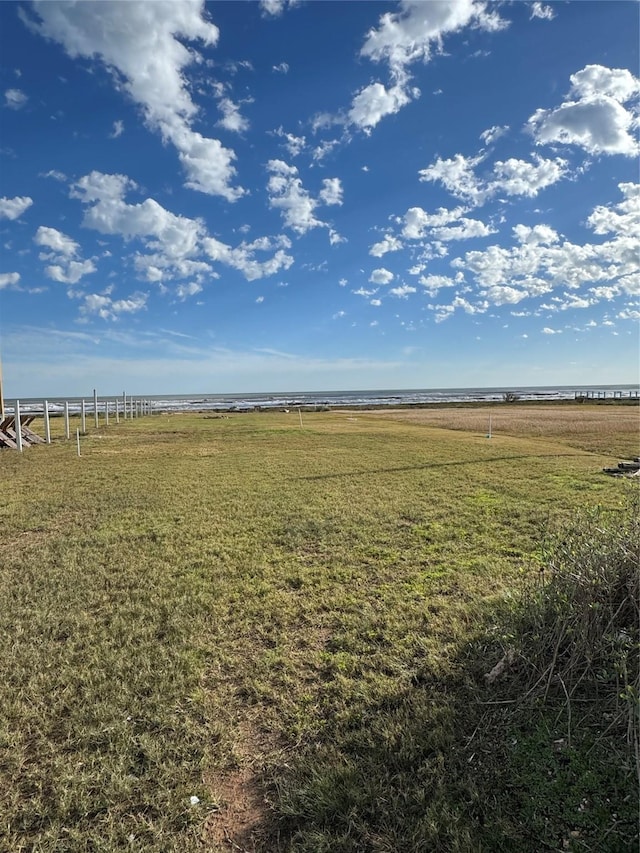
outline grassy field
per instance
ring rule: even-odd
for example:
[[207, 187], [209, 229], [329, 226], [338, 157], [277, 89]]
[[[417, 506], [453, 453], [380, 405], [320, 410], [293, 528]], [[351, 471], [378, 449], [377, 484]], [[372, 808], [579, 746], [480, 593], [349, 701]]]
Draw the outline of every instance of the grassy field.
[[638, 408], [585, 406], [503, 407], [492, 412], [493, 438], [486, 439], [488, 411], [476, 409], [306, 413], [301, 429], [297, 413], [155, 416], [92, 430], [82, 441], [81, 459], [56, 419], [52, 446], [0, 453], [4, 497], [0, 547], [0, 850], [18, 851], [262, 851], [401, 853], [408, 851], [636, 850], [637, 784], [633, 717], [617, 711], [638, 701], [628, 672], [601, 673], [602, 685], [618, 678], [620, 703], [600, 708], [582, 696], [566, 703], [558, 683], [520, 703], [516, 676], [483, 678], [504, 656], [518, 627], [521, 603], [563, 527], [585, 513], [571, 541], [594, 552], [608, 512], [623, 512], [639, 482], [608, 478], [600, 470], [638, 452]]

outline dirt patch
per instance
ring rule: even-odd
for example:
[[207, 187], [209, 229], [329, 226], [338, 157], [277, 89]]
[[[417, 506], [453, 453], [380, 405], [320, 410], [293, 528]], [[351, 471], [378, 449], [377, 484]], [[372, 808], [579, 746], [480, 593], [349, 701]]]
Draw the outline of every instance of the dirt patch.
[[205, 781], [218, 808], [210, 813], [203, 826], [201, 840], [204, 850], [213, 853], [232, 851], [236, 853], [256, 853], [259, 836], [263, 835], [269, 811], [260, 779], [260, 765], [267, 746], [247, 723], [240, 725], [235, 748], [238, 763], [236, 767], [212, 775]]

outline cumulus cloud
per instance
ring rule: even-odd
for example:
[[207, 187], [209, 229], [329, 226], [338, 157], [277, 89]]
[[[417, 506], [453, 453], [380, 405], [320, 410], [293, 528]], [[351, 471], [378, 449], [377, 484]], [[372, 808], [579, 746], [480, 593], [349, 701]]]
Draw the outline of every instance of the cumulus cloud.
[[81, 314], [86, 316], [91, 315], [96, 315], [105, 320], [117, 320], [121, 314], [130, 314], [135, 313], [145, 308], [148, 298], [148, 294], [137, 292], [125, 299], [113, 300], [109, 295], [99, 294], [88, 294], [83, 296], [83, 302], [80, 308]]
[[563, 295], [553, 298], [554, 310], [587, 307], [599, 299], [624, 292], [632, 293], [640, 268], [637, 247], [640, 243], [640, 185], [623, 183], [618, 186], [623, 197], [616, 205], [596, 207], [587, 223], [596, 234], [607, 234], [611, 237], [603, 242], [578, 244], [562, 239], [552, 228], [543, 224], [532, 226], [516, 225], [513, 230], [517, 244], [509, 248], [493, 245], [481, 251], [471, 251], [452, 261], [452, 267], [471, 275], [478, 288], [478, 295], [493, 304], [515, 303], [526, 297], [537, 297], [560, 288]]
[[96, 272], [96, 268], [92, 260], [84, 260], [78, 257], [79, 253], [79, 245], [67, 235], [52, 227], [39, 226], [33, 241], [40, 247], [49, 251], [41, 252], [39, 256], [41, 260], [51, 262], [45, 269], [45, 274], [52, 280], [71, 285], [77, 284], [84, 276]]
[[628, 69], [610, 69], [600, 65], [589, 65], [570, 77], [571, 87], [566, 100], [558, 107], [551, 109], [538, 109], [528, 121], [527, 125], [538, 145], [556, 143], [579, 146], [591, 155], [621, 155], [631, 157], [639, 155], [640, 147], [632, 132], [637, 120], [637, 97], [640, 90], [640, 82]]
[[323, 179], [323, 188], [319, 194], [322, 201], [327, 205], [342, 205], [342, 199], [343, 189], [339, 178]]
[[22, 91], [16, 88], [12, 88], [5, 91], [4, 95], [5, 101], [5, 107], [16, 110], [21, 108], [28, 102], [28, 96]]
[[434, 53], [442, 53], [444, 37], [467, 28], [490, 31], [496, 31], [508, 25], [489, 4], [480, 0], [447, 0], [443, 2], [424, 2], [420, 0], [401, 0], [398, 12], [386, 12], [380, 17], [378, 25], [367, 33], [360, 55], [376, 63], [384, 62], [388, 64], [391, 79], [389, 87], [376, 80], [363, 88], [354, 97], [348, 113], [348, 121], [366, 132], [370, 132], [384, 117], [396, 113], [412, 100], [420, 96], [420, 91], [411, 86], [410, 65], [419, 61], [428, 62]]
[[0, 273], [0, 290], [17, 285], [20, 280], [20, 274], [16, 272], [10, 273]]
[[484, 177], [479, 177], [474, 170], [485, 158], [484, 154], [466, 158], [460, 153], [449, 159], [437, 158], [433, 164], [419, 171], [419, 181], [438, 182], [452, 195], [472, 206], [479, 206], [496, 195], [536, 197], [540, 191], [562, 179], [567, 174], [568, 166], [567, 161], [561, 158], [547, 159], [535, 154], [531, 162], [514, 158], [504, 161], [496, 161]]
[[298, 4], [298, 0], [260, 0], [260, 7], [264, 16], [269, 17], [269, 16], [278, 17], [283, 14], [284, 10], [288, 7], [293, 7]]
[[[292, 245], [286, 236], [274, 238], [264, 237], [232, 247], [210, 236], [201, 221], [172, 213], [150, 198], [138, 203], [128, 203], [125, 199], [126, 193], [137, 189], [136, 183], [123, 175], [106, 174], [95, 171], [80, 179], [71, 189], [72, 197], [79, 198], [86, 206], [83, 225], [104, 234], [119, 235], [126, 241], [140, 240], [147, 253], [135, 255], [135, 268], [150, 281], [159, 281], [196, 276], [218, 277], [211, 265], [211, 261], [222, 263], [240, 271], [249, 281], [289, 268], [294, 259], [284, 251]], [[256, 252], [272, 252], [273, 256], [262, 261], [257, 259]]]
[[372, 245], [369, 250], [369, 254], [375, 257], [381, 257], [387, 253], [397, 251], [402, 249], [404, 244], [402, 242], [399, 238], [391, 234], [386, 234], [382, 240]]
[[[37, 245], [51, 250], [55, 253], [67, 257], [72, 257], [77, 255], [79, 248], [78, 244], [71, 238], [54, 228], [44, 226], [40, 226], [37, 231], [34, 240]], [[43, 257], [50, 257], [48, 255]]]
[[364, 87], [354, 98], [348, 114], [349, 121], [364, 130], [369, 131], [378, 124], [380, 120], [386, 116], [396, 113], [411, 100], [411, 95], [403, 85], [397, 84], [389, 88], [377, 82]]
[[405, 284], [394, 288], [389, 289], [389, 294], [397, 298], [407, 299], [409, 295], [416, 292], [418, 289], [413, 286]]
[[378, 285], [385, 285], [390, 283], [394, 278], [394, 274], [385, 268], [380, 268], [373, 270], [369, 278], [369, 281]]
[[187, 178], [186, 187], [234, 201], [245, 193], [242, 188], [231, 186], [235, 177], [234, 152], [222, 146], [219, 140], [204, 137], [190, 127], [199, 112], [190, 95], [183, 71], [200, 57], [193, 47], [187, 48], [180, 39], [212, 46], [218, 42], [219, 29], [207, 19], [202, 0], [159, 0], [153, 3], [140, 2], [114, 3], [54, 3], [36, 0], [34, 7], [39, 19], [33, 22], [21, 13], [28, 25], [43, 36], [60, 43], [71, 57], [100, 58], [107, 68], [116, 74], [120, 85], [142, 109], [147, 124], [175, 147]]
[[555, 17], [555, 13], [552, 7], [536, 0], [532, 5], [531, 8], [530, 20], [535, 18], [543, 20], [553, 20]]
[[282, 127], [280, 127], [275, 131], [273, 133], [284, 140], [283, 144], [290, 156], [294, 157], [299, 155], [305, 148], [306, 144], [306, 138], [303, 136], [295, 136], [295, 135], [284, 131]]
[[113, 125], [113, 129], [109, 136], [113, 139], [120, 137], [124, 131], [124, 124], [122, 120], [116, 120]]
[[5, 218], [10, 220], [14, 220], [18, 218], [33, 204], [33, 200], [29, 196], [11, 198], [5, 197], [0, 198], [0, 219]]
[[182, 301], [199, 293], [202, 292], [203, 288], [201, 284], [197, 282], [191, 282], [191, 283], [179, 285], [176, 289], [176, 296]]
[[329, 227], [328, 223], [316, 217], [315, 211], [322, 204], [342, 204], [342, 188], [339, 178], [323, 179], [323, 186], [318, 198], [314, 198], [303, 186], [296, 167], [279, 160], [270, 160], [266, 166], [271, 174], [268, 182], [269, 202], [271, 207], [280, 211], [285, 225], [301, 235], [316, 227]]
[[249, 130], [249, 122], [240, 112], [240, 106], [227, 97], [219, 99], [218, 106], [224, 118], [219, 121], [219, 125], [232, 132], [241, 133]]
[[487, 129], [480, 134], [480, 137], [488, 146], [506, 134], [509, 130], [509, 126], [500, 126], [496, 125]]

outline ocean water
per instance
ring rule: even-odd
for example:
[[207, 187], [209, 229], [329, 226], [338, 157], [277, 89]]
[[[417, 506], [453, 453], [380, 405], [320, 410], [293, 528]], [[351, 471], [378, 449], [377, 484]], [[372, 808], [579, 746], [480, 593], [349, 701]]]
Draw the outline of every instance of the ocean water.
[[[372, 406], [394, 406], [502, 401], [505, 391], [513, 392], [522, 401], [552, 401], [573, 400], [576, 393], [600, 395], [611, 399], [616, 394], [639, 396], [638, 386], [621, 384], [601, 386], [557, 386], [427, 389], [403, 389], [235, 394], [155, 395], [133, 395], [134, 400], [146, 399], [153, 412], [204, 411], [243, 411], [305, 407], [335, 407], [366, 408]], [[82, 397], [54, 398], [47, 399], [50, 413], [62, 412], [66, 401], [72, 414], [80, 410]], [[20, 400], [21, 411], [36, 413], [43, 411], [44, 398], [26, 398]], [[102, 396], [98, 393], [99, 409], [104, 410], [105, 401], [109, 401], [111, 411], [115, 411], [115, 400], [119, 401], [122, 410], [122, 396]], [[93, 395], [85, 397], [86, 411], [93, 411]], [[10, 413], [14, 412], [14, 400], [6, 400], [4, 408]]]

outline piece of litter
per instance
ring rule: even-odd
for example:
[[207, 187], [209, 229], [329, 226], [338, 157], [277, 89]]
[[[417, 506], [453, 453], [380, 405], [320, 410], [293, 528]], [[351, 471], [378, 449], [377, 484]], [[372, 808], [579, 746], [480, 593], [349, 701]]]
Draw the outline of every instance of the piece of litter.
[[197, 805], [201, 802], [200, 801], [199, 797], [192, 795], [190, 798], [190, 805], [193, 806]]

